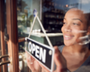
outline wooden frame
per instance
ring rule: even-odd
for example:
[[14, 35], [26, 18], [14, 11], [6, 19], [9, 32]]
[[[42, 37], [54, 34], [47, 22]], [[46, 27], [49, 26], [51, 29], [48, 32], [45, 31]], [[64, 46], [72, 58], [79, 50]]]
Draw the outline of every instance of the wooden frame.
[[6, 14], [7, 28], [7, 33], [9, 36], [9, 40], [7, 41], [8, 47], [8, 52], [10, 57], [9, 58], [11, 63], [10, 64], [10, 72], [19, 72], [19, 63], [18, 50], [18, 39], [17, 26], [17, 0], [6, 0], [6, 12], [7, 16]]
[[[4, 34], [4, 0], [0, 0], [0, 27], [1, 39], [1, 50], [2, 54], [0, 55], [5, 55], [5, 47]], [[7, 72], [7, 65], [3, 65], [3, 72]], [[3, 63], [6, 59], [4, 58], [2, 59]], [[0, 72], [1, 70], [1, 65], [0, 67]]]

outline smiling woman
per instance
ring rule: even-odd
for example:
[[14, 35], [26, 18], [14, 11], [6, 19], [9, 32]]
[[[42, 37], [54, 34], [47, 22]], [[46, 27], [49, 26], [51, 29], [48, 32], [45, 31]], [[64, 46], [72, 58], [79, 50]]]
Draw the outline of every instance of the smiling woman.
[[[53, 47], [55, 48], [54, 60], [56, 65], [56, 69], [55, 72], [65, 72], [69, 71], [74, 72], [90, 72], [90, 51], [87, 45], [89, 42], [86, 43], [87, 40], [88, 42], [88, 36], [90, 33], [90, 25], [88, 19], [89, 19], [89, 15], [84, 14], [84, 12], [76, 8], [73, 8], [71, 9], [65, 14], [63, 22], [64, 22], [61, 30], [62, 30], [64, 41], [64, 45], [60, 46], [56, 47], [58, 46]], [[35, 69], [34, 65], [32, 69], [31, 66], [29, 62], [30, 62], [29, 59], [27, 59], [28, 65], [31, 69], [34, 72], [34, 69], [36, 72], [36, 68]], [[41, 68], [42, 66], [42, 72], [48, 72], [48, 70], [44, 68], [41, 64], [39, 64]], [[37, 70], [38, 72], [40, 69]]]
[[[67, 68], [71, 71], [78, 72], [82, 72], [83, 69], [83, 72], [86, 72], [84, 71], [89, 72], [90, 70], [88, 68], [89, 66], [90, 68], [90, 52], [87, 46], [87, 43], [89, 43], [88, 41], [86, 44], [85, 40], [86, 42], [88, 38], [88, 36], [90, 33], [90, 27], [89, 20], [88, 22], [89, 17], [87, 17], [87, 15], [83, 13], [84, 12], [78, 9], [74, 8], [72, 9], [70, 9], [65, 15], [64, 19], [64, 23], [62, 29], [61, 28], [63, 35], [64, 39], [64, 43], [65, 45], [62, 50], [62, 54], [66, 60], [67, 64]], [[80, 39], [81, 37], [85, 37], [81, 39]], [[88, 67], [87, 66], [88, 64]], [[88, 69], [85, 69], [86, 68]]]

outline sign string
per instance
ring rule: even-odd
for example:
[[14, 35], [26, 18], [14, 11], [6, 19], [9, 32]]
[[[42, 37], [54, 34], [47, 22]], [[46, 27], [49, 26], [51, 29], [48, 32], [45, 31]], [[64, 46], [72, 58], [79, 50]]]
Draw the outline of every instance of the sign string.
[[50, 47], [54, 48], [53, 47], [50, 40], [47, 35], [45, 30], [38, 16], [38, 13], [36, 11], [35, 16], [31, 27], [30, 32], [28, 37], [30, 38], [31, 34], [32, 34], [32, 30], [34, 26], [36, 18], [37, 18], [38, 21], [42, 29], [42, 31], [43, 31], [46, 38], [50, 46]]

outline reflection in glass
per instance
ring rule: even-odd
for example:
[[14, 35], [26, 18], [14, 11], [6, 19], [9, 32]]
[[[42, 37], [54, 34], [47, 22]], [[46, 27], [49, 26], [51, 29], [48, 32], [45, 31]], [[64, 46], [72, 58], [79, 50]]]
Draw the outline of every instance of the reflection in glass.
[[[18, 31], [18, 37], [25, 37], [29, 34], [30, 28], [31, 27], [34, 16], [33, 15], [33, 11], [35, 8], [38, 12], [38, 16], [40, 17], [40, 0], [36, 1], [38, 0], [17, 0], [17, 17]], [[38, 24], [36, 21], [35, 28], [39, 28], [40, 27], [36, 24]]]

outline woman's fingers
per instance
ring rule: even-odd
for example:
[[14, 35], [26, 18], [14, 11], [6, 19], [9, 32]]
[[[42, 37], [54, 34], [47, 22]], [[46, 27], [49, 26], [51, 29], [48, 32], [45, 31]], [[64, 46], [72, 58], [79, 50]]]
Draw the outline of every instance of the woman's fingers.
[[37, 71], [38, 69], [38, 72], [40, 72], [41, 67], [40, 66], [37, 60], [34, 61], [34, 66]]
[[26, 56], [28, 56], [26, 58], [28, 67], [32, 70], [34, 70], [34, 60], [31, 55], [28, 54], [28, 52], [26, 52]]
[[40, 72], [40, 66], [38, 62], [36, 62], [38, 61], [34, 59], [36, 58], [34, 58], [26, 51], [27, 58], [26, 56], [26, 58], [28, 67], [33, 71], [31, 72]]

